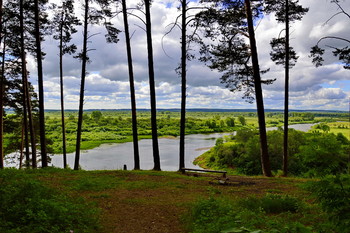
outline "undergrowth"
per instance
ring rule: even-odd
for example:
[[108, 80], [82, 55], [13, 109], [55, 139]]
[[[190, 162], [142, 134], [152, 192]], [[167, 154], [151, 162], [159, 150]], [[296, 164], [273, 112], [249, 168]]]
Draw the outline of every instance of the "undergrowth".
[[310, 223], [324, 221], [324, 215], [314, 215], [315, 209], [307, 205], [297, 198], [285, 195], [268, 194], [263, 197], [249, 197], [233, 201], [228, 199], [214, 198], [204, 199], [197, 202], [193, 205], [191, 212], [187, 214], [184, 218], [187, 223], [189, 232], [196, 233], [229, 233], [233, 232], [270, 233], [291, 233], [328, 232], [332, 232], [332, 225], [327, 223], [312, 225]]
[[313, 196], [327, 214], [330, 221], [334, 224], [336, 232], [346, 233], [350, 231], [350, 175], [344, 175], [333, 176], [329, 176], [325, 177], [319, 181], [312, 181], [308, 182], [305, 186], [309, 191], [311, 191]]
[[28, 175], [25, 175], [25, 172], [11, 169], [0, 170], [0, 198], [1, 202], [0, 209], [0, 232], [7, 233], [31, 233], [48, 232], [52, 233], [71, 232], [77, 233], [80, 232], [96, 232], [98, 228], [98, 220], [99, 210], [90, 204], [85, 203], [83, 199], [75, 199], [46, 186], [40, 181]]

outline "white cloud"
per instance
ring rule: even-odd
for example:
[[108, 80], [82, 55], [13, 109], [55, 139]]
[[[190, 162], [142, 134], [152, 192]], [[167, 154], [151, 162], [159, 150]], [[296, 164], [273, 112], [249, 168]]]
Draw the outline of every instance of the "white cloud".
[[[342, 15], [338, 15], [328, 22], [327, 21], [332, 15], [339, 11], [335, 5], [326, 0], [300, 0], [301, 5], [311, 8], [301, 22], [295, 22], [291, 27], [291, 44], [299, 55], [298, 64], [290, 71], [290, 109], [328, 109], [347, 110], [346, 100], [349, 98], [350, 74], [349, 70], [344, 70], [330, 52], [326, 53], [325, 65], [317, 69], [312, 65], [309, 56], [310, 47], [317, 43], [318, 39], [326, 35], [349, 37], [350, 33], [350, 20]], [[86, 79], [86, 101], [85, 108], [130, 108], [128, 67], [126, 60], [126, 54], [124, 34], [119, 35], [120, 40], [118, 44], [106, 44], [104, 36], [105, 30], [99, 26], [89, 27], [90, 34], [100, 33], [90, 39], [89, 48], [95, 50], [88, 52], [91, 60], [87, 67], [89, 74]], [[157, 95], [157, 103], [159, 108], [180, 108], [180, 102], [181, 80], [175, 72], [175, 68], [180, 64], [180, 30], [177, 28], [162, 40], [165, 33], [169, 30], [169, 26], [180, 13], [176, 7], [179, 5], [178, 1], [166, 0], [154, 0], [152, 6], [152, 26]], [[193, 60], [188, 63], [187, 91], [187, 108], [255, 108], [255, 104], [247, 104], [241, 97], [243, 93], [232, 93], [220, 83], [220, 73], [212, 71], [200, 62]], [[263, 69], [268, 68], [272, 69], [263, 78], [277, 78], [273, 85], [263, 86], [266, 108], [283, 108], [284, 88], [284, 67], [275, 65], [270, 59], [270, 47], [269, 43], [272, 37], [278, 37], [284, 26], [275, 21], [273, 16], [266, 16], [260, 23], [256, 31], [260, 65]], [[149, 93], [146, 37], [140, 21], [133, 17], [129, 17], [130, 30], [133, 35], [131, 40], [134, 65], [135, 83], [137, 102], [138, 108], [149, 108]], [[47, 108], [59, 108], [58, 51], [56, 41], [47, 37], [42, 46], [47, 55], [44, 61], [45, 97], [45, 104]], [[78, 108], [81, 68], [81, 63], [70, 56], [64, 56], [64, 85], [66, 108]], [[35, 60], [28, 56], [28, 68], [31, 72], [32, 82], [36, 84], [36, 67]], [[112, 19], [116, 26], [123, 31], [123, 19], [121, 15]], [[81, 49], [81, 27], [75, 35], [73, 41]], [[340, 46], [345, 44], [339, 41], [325, 41], [323, 45]], [[346, 11], [350, 13], [350, 5], [340, 1]], [[135, 6], [136, 1], [128, 1], [129, 6]], [[195, 6], [200, 3], [190, 1], [191, 6]]]

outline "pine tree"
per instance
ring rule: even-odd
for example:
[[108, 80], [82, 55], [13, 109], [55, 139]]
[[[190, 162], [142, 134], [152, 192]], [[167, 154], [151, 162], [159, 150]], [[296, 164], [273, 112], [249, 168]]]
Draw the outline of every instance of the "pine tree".
[[97, 3], [101, 10], [90, 8], [90, 0], [85, 0], [84, 9], [83, 32], [83, 46], [82, 51], [77, 57], [82, 61], [81, 80], [80, 95], [78, 116], [76, 144], [75, 157], [74, 170], [78, 170], [79, 168], [81, 138], [83, 118], [84, 93], [85, 89], [86, 67], [88, 61], [90, 61], [88, 55], [88, 45], [87, 47], [89, 37], [88, 32], [88, 24], [96, 24], [103, 23], [107, 31], [106, 38], [107, 42], [112, 43], [118, 43], [118, 34], [120, 31], [111, 25], [111, 24], [108, 20], [112, 15], [110, 8], [112, 0], [96, 0], [92, 2]]
[[[213, 1], [213, 6], [208, 9], [197, 14], [197, 19], [198, 27], [203, 28], [204, 38], [208, 39], [199, 41], [201, 48], [200, 52], [203, 56], [199, 59], [206, 63], [209, 68], [217, 70], [223, 73], [221, 80], [231, 91], [244, 91], [243, 98], [250, 102], [256, 101], [260, 134], [261, 158], [262, 171], [265, 176], [272, 176], [270, 167], [267, 143], [264, 109], [263, 98], [261, 84], [271, 84], [275, 80], [261, 80], [260, 75], [265, 73], [269, 70], [260, 70], [259, 65], [253, 25], [253, 19], [260, 17], [262, 5], [260, 1], [251, 5], [250, 1], [225, 1], [221, 2]], [[220, 41], [216, 45], [214, 41]], [[249, 43], [246, 42], [249, 38]]]
[[55, 33], [53, 36], [54, 39], [59, 41], [59, 57], [60, 79], [60, 84], [61, 106], [61, 115], [62, 135], [62, 139], [63, 147], [62, 145], [63, 155], [63, 162], [64, 168], [67, 168], [66, 143], [65, 127], [64, 108], [64, 102], [63, 67], [63, 56], [66, 54], [74, 54], [77, 48], [75, 44], [69, 44], [72, 38], [72, 34], [77, 32], [75, 26], [82, 25], [78, 19], [74, 14], [74, 8], [72, 0], [64, 0], [61, 6], [59, 6], [53, 19], [52, 28]]
[[265, 0], [266, 7], [265, 11], [268, 13], [274, 12], [277, 20], [279, 22], [285, 23], [285, 37], [272, 39], [271, 43], [270, 43], [273, 51], [270, 54], [273, 61], [277, 64], [284, 64], [285, 72], [285, 87], [284, 110], [284, 142], [283, 165], [283, 172], [286, 177], [288, 173], [288, 130], [289, 102], [289, 79], [290, 70], [295, 64], [298, 58], [296, 53], [290, 45], [289, 33], [290, 29], [290, 22], [297, 20], [301, 20], [303, 16], [308, 12], [308, 9], [298, 5], [299, 0]]
[[150, 1], [148, 0], [144, 0], [145, 6], [146, 25], [147, 43], [148, 57], [149, 79], [150, 91], [151, 113], [152, 136], [154, 166], [153, 170], [161, 170], [160, 162], [159, 149], [158, 141], [157, 124], [157, 115], [156, 102], [155, 81], [154, 66], [153, 55], [152, 34], [151, 29], [152, 27], [151, 22], [150, 5]]
[[126, 0], [122, 0], [122, 7], [124, 23], [125, 36], [127, 53], [128, 65], [129, 73], [130, 93], [131, 101], [132, 123], [133, 138], [134, 160], [134, 167], [135, 171], [140, 169], [140, 161], [139, 154], [138, 139], [137, 120], [136, 101], [135, 92], [134, 81], [134, 77], [133, 66], [131, 48], [130, 37], [127, 10], [126, 4]]

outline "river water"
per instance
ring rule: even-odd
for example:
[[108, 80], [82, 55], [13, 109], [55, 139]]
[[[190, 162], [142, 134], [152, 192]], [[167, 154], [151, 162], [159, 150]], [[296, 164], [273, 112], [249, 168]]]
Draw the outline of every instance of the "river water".
[[[86, 151], [82, 151], [80, 158], [80, 165], [83, 170], [107, 170], [122, 169], [124, 164], [127, 165], [127, 169], [133, 169], [134, 165], [133, 158], [133, 145], [131, 141], [126, 143], [114, 144], [104, 144], [99, 147]], [[229, 133], [216, 133], [212, 134], [202, 134], [186, 135], [185, 140], [185, 167], [190, 168], [200, 168], [193, 164], [194, 159], [215, 145], [216, 139], [229, 134]], [[159, 138], [159, 147], [161, 163], [161, 169], [165, 171], [176, 171], [179, 167], [179, 138]], [[143, 139], [139, 141], [140, 161], [141, 169], [148, 170], [153, 168], [152, 143], [152, 139]], [[63, 168], [63, 159], [62, 155], [56, 155], [52, 157], [51, 165]], [[308, 132], [313, 124], [298, 124], [296, 125], [290, 125], [289, 127]], [[67, 160], [70, 167], [73, 168], [74, 162], [74, 153], [67, 154]], [[268, 128], [269, 131], [277, 128]]]

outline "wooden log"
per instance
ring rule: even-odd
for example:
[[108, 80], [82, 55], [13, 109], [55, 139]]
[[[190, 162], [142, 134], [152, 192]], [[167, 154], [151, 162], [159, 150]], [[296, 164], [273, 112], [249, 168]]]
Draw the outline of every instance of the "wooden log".
[[227, 171], [210, 170], [204, 169], [199, 169], [187, 168], [183, 168], [181, 169], [182, 173], [185, 173], [185, 171], [189, 171], [202, 172], [217, 173], [222, 173], [224, 178], [226, 178]]

